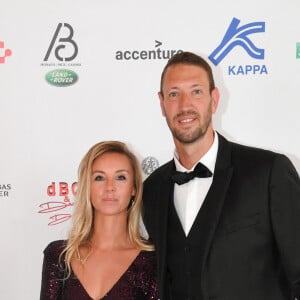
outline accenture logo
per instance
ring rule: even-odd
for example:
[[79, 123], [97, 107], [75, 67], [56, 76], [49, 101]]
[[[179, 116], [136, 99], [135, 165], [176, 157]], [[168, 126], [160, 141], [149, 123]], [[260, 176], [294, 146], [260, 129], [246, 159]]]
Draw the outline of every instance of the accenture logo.
[[145, 50], [126, 50], [122, 51], [120, 50], [115, 52], [115, 59], [120, 61], [129, 60], [162, 60], [160, 59], [167, 60], [169, 59], [177, 53], [184, 52], [181, 50], [171, 50], [161, 49], [162, 42], [155, 40], [155, 49]]

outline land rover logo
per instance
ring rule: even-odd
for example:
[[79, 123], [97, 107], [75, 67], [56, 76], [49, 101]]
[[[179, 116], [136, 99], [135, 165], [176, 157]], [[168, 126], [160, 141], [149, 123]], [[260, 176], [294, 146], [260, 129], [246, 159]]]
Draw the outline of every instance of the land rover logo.
[[77, 82], [78, 78], [78, 76], [74, 71], [66, 69], [57, 69], [51, 71], [46, 74], [45, 78], [48, 83], [55, 86], [61, 87], [68, 86], [72, 85]]

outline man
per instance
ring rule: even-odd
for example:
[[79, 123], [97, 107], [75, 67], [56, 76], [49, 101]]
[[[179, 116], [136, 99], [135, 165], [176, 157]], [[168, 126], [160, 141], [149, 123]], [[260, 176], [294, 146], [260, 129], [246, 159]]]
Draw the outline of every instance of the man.
[[[144, 221], [149, 235], [157, 250], [161, 299], [184, 300], [290, 300], [300, 296], [300, 182], [298, 174], [289, 160], [283, 155], [264, 150], [244, 146], [228, 141], [214, 130], [212, 124], [212, 115], [216, 112], [219, 99], [219, 92], [215, 86], [211, 68], [205, 60], [192, 53], [184, 52], [175, 55], [168, 62], [161, 76], [160, 105], [173, 137], [175, 148], [174, 158], [151, 174], [144, 183]], [[199, 178], [187, 173], [194, 169], [200, 161]]]

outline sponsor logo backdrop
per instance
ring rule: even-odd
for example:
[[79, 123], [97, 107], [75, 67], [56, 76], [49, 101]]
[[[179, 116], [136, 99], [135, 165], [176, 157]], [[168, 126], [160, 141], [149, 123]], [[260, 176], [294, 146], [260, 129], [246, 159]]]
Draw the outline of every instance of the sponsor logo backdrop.
[[146, 177], [157, 167], [172, 157], [173, 144], [164, 119], [161, 115], [157, 95], [161, 71], [168, 58], [175, 53], [182, 50], [194, 51], [210, 60], [222, 97], [214, 122], [217, 130], [232, 140], [285, 153], [300, 171], [300, 141], [299, 137], [300, 29], [297, 25], [299, 6], [298, 0], [282, 1], [254, 1], [247, 3], [230, 0], [221, 2], [177, 1], [153, 1], [145, 3], [137, 0], [85, 1], [12, 1], [1, 1], [0, 24], [0, 126], [1, 130], [0, 183], [1, 282], [0, 293], [2, 299], [39, 299], [43, 250], [50, 241], [66, 237], [76, 191], [77, 167], [84, 153], [95, 143], [102, 140], [115, 139], [125, 141], [133, 148], [140, 159]]

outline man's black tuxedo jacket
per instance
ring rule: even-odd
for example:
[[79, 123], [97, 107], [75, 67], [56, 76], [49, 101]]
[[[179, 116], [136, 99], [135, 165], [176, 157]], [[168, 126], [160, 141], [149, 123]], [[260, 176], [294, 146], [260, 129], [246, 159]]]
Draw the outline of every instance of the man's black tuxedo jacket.
[[[197, 233], [202, 242], [203, 247], [200, 251], [197, 263], [201, 269], [201, 282], [199, 282], [199, 299], [228, 300], [290, 300], [300, 296], [300, 185], [299, 176], [290, 161], [283, 155], [264, 150], [244, 146], [230, 142], [219, 134], [219, 147], [212, 185], [197, 216], [205, 225], [198, 229]], [[144, 222], [150, 238], [154, 244], [158, 255], [159, 281], [161, 296], [163, 300], [170, 299], [168, 295], [168, 282], [166, 269], [168, 207], [173, 198], [174, 184], [170, 178], [176, 167], [173, 160], [154, 171], [145, 181], [143, 197], [144, 205]]]

